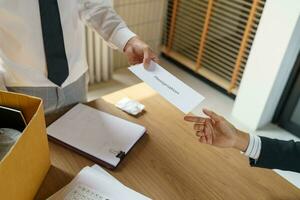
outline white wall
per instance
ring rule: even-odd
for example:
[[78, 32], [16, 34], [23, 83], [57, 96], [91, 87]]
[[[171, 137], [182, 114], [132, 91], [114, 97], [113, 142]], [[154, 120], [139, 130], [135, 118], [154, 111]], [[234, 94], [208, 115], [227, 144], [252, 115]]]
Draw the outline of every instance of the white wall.
[[250, 129], [254, 130], [263, 126], [271, 121], [285, 85], [295, 61], [298, 52], [300, 48], [300, 21], [299, 17], [300, 11], [300, 0], [267, 0], [253, 44], [247, 63], [239, 90], [237, 96], [232, 113], [233, 117]]

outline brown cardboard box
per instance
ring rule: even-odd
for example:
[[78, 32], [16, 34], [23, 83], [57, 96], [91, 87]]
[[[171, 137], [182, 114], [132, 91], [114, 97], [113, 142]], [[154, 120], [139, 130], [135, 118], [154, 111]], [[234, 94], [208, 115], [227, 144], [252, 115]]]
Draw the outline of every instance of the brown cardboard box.
[[9, 107], [21, 110], [28, 124], [19, 139], [7, 154], [0, 162], [0, 199], [6, 200], [33, 199], [47, 172], [50, 166], [50, 160], [48, 143], [47, 138], [44, 113], [41, 99], [24, 95], [0, 91], [0, 105]]

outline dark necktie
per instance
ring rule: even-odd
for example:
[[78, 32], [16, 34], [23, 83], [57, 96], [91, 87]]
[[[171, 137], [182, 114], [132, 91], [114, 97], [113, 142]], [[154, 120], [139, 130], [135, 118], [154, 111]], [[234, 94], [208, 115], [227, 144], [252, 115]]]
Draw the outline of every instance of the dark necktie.
[[64, 43], [63, 32], [61, 24], [60, 15], [57, 0], [39, 0], [39, 4], [41, 21], [42, 30], [45, 55], [48, 73], [48, 79], [54, 83], [60, 86], [65, 81], [69, 74], [68, 62], [66, 56]]

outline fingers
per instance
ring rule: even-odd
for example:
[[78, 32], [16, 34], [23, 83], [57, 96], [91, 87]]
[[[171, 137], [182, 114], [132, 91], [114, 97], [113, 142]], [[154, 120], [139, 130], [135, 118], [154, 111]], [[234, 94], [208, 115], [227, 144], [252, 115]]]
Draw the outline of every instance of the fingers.
[[144, 66], [145, 69], [149, 68], [151, 60], [155, 61], [153, 62], [158, 62], [159, 60], [157, 56], [147, 44], [141, 40], [136, 36], [134, 37], [132, 37], [127, 43], [124, 48], [124, 52], [127, 56], [130, 64], [137, 64], [142, 62]]
[[214, 128], [212, 122], [208, 122], [210, 123], [207, 123], [207, 125], [209, 129], [208, 130], [208, 134], [211, 135], [212, 139], [215, 139], [213, 138], [214, 134]]
[[208, 144], [213, 144], [213, 135], [214, 129], [212, 123], [213, 125], [213, 120], [208, 118], [204, 118], [195, 116], [185, 116], [184, 119], [186, 121], [195, 123], [193, 128], [196, 132], [196, 136], [198, 136], [201, 143]]
[[128, 62], [129, 65], [133, 65], [140, 64], [140, 61], [138, 60], [130, 59]]
[[155, 61], [153, 62], [158, 62], [159, 60], [155, 53], [153, 52], [151, 48], [147, 46], [148, 47], [143, 48], [144, 55], [143, 58], [143, 62], [145, 69], [149, 68], [151, 60]]
[[196, 136], [198, 137], [205, 136], [204, 132], [202, 131], [196, 131]]
[[[200, 117], [196, 116], [185, 116], [184, 119], [185, 121], [198, 123], [205, 122], [205, 121], [207, 118]], [[221, 121], [219, 120], [223, 119], [223, 117], [218, 115], [212, 111], [205, 109], [203, 109], [203, 112], [213, 120], [216, 121]]]
[[199, 123], [204, 123], [206, 118], [199, 117], [195, 116], [185, 116], [184, 119], [185, 121]]
[[153, 53], [153, 56], [151, 57], [154, 62], [158, 63], [160, 61], [158, 57], [157, 58], [156, 54]]
[[202, 136], [199, 138], [199, 142], [206, 144], [207, 144], [207, 140], [206, 136]]
[[206, 123], [205, 127], [204, 128], [204, 132], [206, 137], [207, 143], [208, 144], [212, 144], [213, 142], [213, 129], [211, 123]]
[[199, 141], [202, 143], [208, 144], [212, 145], [213, 143], [213, 128], [212, 121], [210, 120], [205, 120], [205, 122], [200, 124], [198, 123], [194, 124], [194, 128], [196, 131], [196, 136], [199, 137]]
[[151, 59], [150, 55], [149, 54], [149, 48], [148, 47], [144, 49], [143, 63], [145, 68], [147, 69], [150, 65]]
[[205, 114], [215, 121], [216, 122], [220, 121], [222, 118], [222, 116], [220, 116], [215, 113], [214, 112], [207, 109], [203, 109], [204, 114]]
[[194, 124], [194, 130], [197, 131], [204, 131], [205, 126], [204, 122], [203, 124]]

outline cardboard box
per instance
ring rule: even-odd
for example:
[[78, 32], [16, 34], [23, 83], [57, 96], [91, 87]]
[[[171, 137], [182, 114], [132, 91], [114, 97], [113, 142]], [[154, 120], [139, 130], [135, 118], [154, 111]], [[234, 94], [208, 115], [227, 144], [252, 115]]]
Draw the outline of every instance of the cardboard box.
[[21, 136], [18, 140], [6, 155], [0, 162], [0, 199], [6, 200], [33, 199], [41, 184], [50, 166], [50, 162], [49, 149], [47, 137], [44, 113], [42, 104], [42, 100], [34, 97], [2, 91], [0, 91], [0, 105], [9, 107], [21, 110], [28, 124]]

